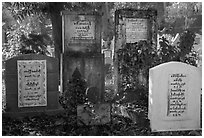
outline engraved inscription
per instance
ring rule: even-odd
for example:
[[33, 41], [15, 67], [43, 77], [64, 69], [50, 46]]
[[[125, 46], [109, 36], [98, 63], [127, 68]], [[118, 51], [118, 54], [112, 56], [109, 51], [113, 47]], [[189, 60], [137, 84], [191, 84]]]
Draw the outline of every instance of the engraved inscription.
[[167, 116], [170, 117], [182, 117], [185, 113], [186, 115], [187, 107], [187, 75], [185, 74], [179, 73], [175, 73], [177, 74], [170, 74], [169, 77], [169, 86], [168, 103], [168, 107]]
[[70, 33], [71, 35], [71, 41], [76, 40], [91, 40], [95, 39], [95, 21], [93, 17], [89, 17], [81, 16], [84, 18], [75, 19], [71, 21], [71, 24], [69, 24], [71, 28], [74, 31]]
[[47, 105], [46, 88], [46, 61], [44, 60], [20, 60], [22, 61], [18, 61], [18, 107], [24, 107], [41, 106], [45, 106]]
[[133, 18], [126, 18], [126, 42], [129, 43], [133, 43], [137, 42], [141, 40], [147, 40], [147, 19]]

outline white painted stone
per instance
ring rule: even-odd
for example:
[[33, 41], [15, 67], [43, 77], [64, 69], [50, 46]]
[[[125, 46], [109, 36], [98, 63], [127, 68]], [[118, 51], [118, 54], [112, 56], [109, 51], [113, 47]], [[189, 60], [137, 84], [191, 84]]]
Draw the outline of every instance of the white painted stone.
[[149, 102], [148, 117], [150, 120], [150, 127], [153, 132], [160, 131], [164, 131], [195, 130], [200, 129], [200, 99], [202, 83], [201, 82], [201, 72], [198, 68], [184, 63], [178, 62], [168, 62], [155, 67], [150, 69], [149, 74]]

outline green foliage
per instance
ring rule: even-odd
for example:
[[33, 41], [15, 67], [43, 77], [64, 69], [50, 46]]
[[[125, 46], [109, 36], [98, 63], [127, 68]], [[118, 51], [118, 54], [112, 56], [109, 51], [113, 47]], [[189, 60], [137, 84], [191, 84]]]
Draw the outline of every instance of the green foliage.
[[[51, 37], [45, 34], [37, 34], [35, 33], [40, 31], [33, 28], [36, 27], [31, 25], [33, 24], [16, 24], [12, 26], [7, 30], [7, 39], [6, 43], [4, 43], [2, 48], [3, 54], [2, 53], [3, 59], [3, 61], [18, 55], [23, 54], [33, 53], [40, 54], [44, 54], [44, 55], [49, 52], [46, 50], [47, 46], [52, 44], [52, 42]], [[24, 23], [26, 23], [25, 21]]]
[[38, 16], [43, 18], [43, 14], [45, 14], [45, 12], [42, 12], [43, 10], [47, 5], [45, 2], [6, 2], [4, 3], [8, 10], [11, 11], [12, 14], [15, 20], [16, 20], [20, 23], [24, 21], [27, 17], [34, 15], [38, 15]]
[[174, 60], [176, 60], [176, 58], [178, 54], [179, 48], [175, 46], [172, 46], [170, 45], [168, 40], [164, 37], [162, 37], [161, 39], [160, 37], [159, 45], [160, 43], [160, 48], [158, 52], [159, 52], [159, 58], [161, 59], [159, 59], [161, 63], [168, 62]]
[[180, 36], [180, 42], [175, 46], [170, 45], [166, 38], [162, 37], [160, 40], [159, 45], [160, 43], [160, 48], [158, 52], [159, 53], [160, 63], [162, 63], [172, 61], [177, 61], [182, 62], [195, 66], [197, 66], [198, 54], [196, 51], [193, 51], [193, 47], [195, 36], [196, 35], [192, 32], [188, 30], [185, 30]]
[[2, 86], [1, 84], [2, 88], [2, 112], [3, 114], [6, 110], [6, 93], [5, 80], [5, 71], [2, 71]]
[[176, 19], [185, 17], [190, 18], [191, 18], [192, 15], [198, 14], [202, 14], [202, 3], [200, 2], [174, 2], [172, 3], [170, 4], [172, 5], [167, 6], [166, 11], [167, 9], [167, 13], [166, 20], [168, 22], [174, 22]]
[[[6, 40], [5, 45], [4, 43], [2, 47], [3, 55], [3, 61], [23, 53], [23, 54], [28, 53], [37, 53], [44, 54], [46, 53], [45, 46], [48, 45], [52, 45], [52, 36], [50, 26], [51, 22], [50, 21], [45, 14], [41, 14], [43, 13], [39, 9], [43, 7], [44, 3], [39, 3], [13, 2], [15, 3], [10, 2], [7, 2], [3, 3], [3, 10], [2, 12], [4, 16], [3, 15], [4, 28], [3, 28], [6, 33]], [[28, 50], [28, 47], [32, 47], [30, 48]]]
[[22, 35], [21, 37], [21, 41], [20, 39], [21, 44], [21, 48], [19, 49], [21, 54], [27, 54], [31, 53], [40, 54], [46, 55], [45, 54], [50, 52], [47, 51], [47, 47], [48, 43], [47, 44], [46, 41], [47, 39], [47, 42], [49, 42], [50, 39], [48, 35], [43, 35], [29, 34], [27, 39], [25, 35]]
[[[182, 62], [196, 66], [197, 66], [196, 62], [198, 58], [198, 54], [194, 51], [192, 50], [195, 36], [194, 33], [191, 32], [187, 30], [181, 34], [180, 41], [177, 46], [174, 46], [170, 45], [168, 41], [163, 36], [160, 40], [160, 47], [158, 50], [151, 42], [147, 41], [140, 41], [137, 43], [130, 44], [128, 43], [123, 46], [122, 45], [122, 49], [118, 50], [118, 59], [119, 63], [118, 67], [120, 76], [119, 83], [120, 81], [120, 90], [117, 97], [115, 98], [119, 101], [124, 101], [128, 102], [128, 98], [130, 102], [131, 101], [140, 100], [147, 102], [148, 94], [148, 83], [147, 83], [149, 75], [149, 69], [155, 66], [166, 62], [175, 61]], [[137, 97], [138, 95], [138, 98], [133, 99], [130, 97]], [[131, 96], [134, 95], [136, 96]]]
[[139, 41], [141, 42], [131, 44], [127, 44], [121, 49], [118, 52], [119, 69], [119, 73], [122, 74], [123, 78], [122, 76], [121, 80], [125, 81], [125, 84], [122, 83], [122, 87], [126, 87], [128, 83], [128, 87], [130, 88], [137, 88], [139, 83], [138, 76], [142, 68], [146, 73], [147, 69], [155, 65], [158, 59], [157, 60], [157, 55], [156, 50], [154, 46], [152, 46], [152, 43], [147, 41]]
[[[67, 2], [59, 3], [64, 6], [60, 6], [52, 7], [58, 4], [57, 3], [35, 2], [4, 2], [3, 5], [3, 21], [6, 22], [10, 22], [5, 24], [9, 24], [14, 21], [10, 21], [12, 18], [20, 24], [29, 17], [34, 16], [32, 15], [36, 15], [40, 18], [34, 20], [34, 21], [39, 20], [40, 23], [45, 18], [49, 18], [50, 13], [55, 13], [55, 11], [65, 10], [74, 11], [78, 11], [101, 12], [103, 16], [103, 23], [105, 23], [103, 27], [103, 38], [106, 42], [112, 40], [114, 33], [114, 14], [115, 10], [120, 9], [128, 8], [139, 9], [144, 9], [153, 8], [155, 9], [158, 3], [154, 2], [113, 2]], [[177, 19], [184, 16], [188, 18], [189, 26], [194, 20], [195, 19], [191, 19], [191, 15], [199, 14], [202, 13], [202, 3], [200, 2], [194, 2], [188, 3], [183, 2], [179, 3], [176, 3], [170, 4], [167, 8], [166, 22], [173, 21], [173, 22]], [[10, 51], [14, 51], [18, 53], [18, 49], [17, 51], [19, 44], [18, 46], [17, 44], [16, 49], [6, 48]], [[59, 47], [61, 45], [59, 42], [55, 42], [56, 47]], [[52, 20], [53, 24], [56, 24], [60, 21], [58, 20], [56, 21]], [[54, 32], [54, 34], [59, 34], [56, 32]], [[54, 28], [56, 27], [53, 25], [53, 29]], [[13, 46], [9, 45], [9, 46], [14, 47], [14, 44]], [[60, 23], [59, 23], [60, 26], [62, 24]], [[11, 14], [7, 13], [11, 12]], [[14, 55], [17, 53], [13, 53]], [[61, 15], [56, 15], [59, 16]], [[166, 26], [167, 27], [168, 23]]]
[[118, 9], [123, 9], [127, 8], [134, 9], [145, 9], [154, 8], [158, 5], [157, 4], [156, 2], [115, 2], [114, 5], [115, 8]]
[[[148, 88], [147, 86], [148, 74], [148, 69], [158, 64], [158, 57], [156, 47], [149, 41], [140, 41], [137, 43], [138, 42], [134, 43], [133, 44], [129, 43], [123, 46], [118, 52], [118, 59], [119, 63], [118, 68], [119, 66], [120, 82], [120, 91], [118, 94], [119, 97], [124, 97], [122, 101], [128, 101], [128, 99], [131, 101], [139, 100], [139, 99], [143, 101], [147, 101], [145, 96], [147, 96], [147, 92], [146, 92]], [[141, 78], [137, 76], [142, 75]], [[137, 100], [136, 97], [140, 97]], [[135, 99], [133, 98], [131, 97], [135, 97]], [[134, 95], [136, 96], [131, 96]]]
[[81, 105], [85, 103], [86, 102], [86, 98], [85, 94], [87, 86], [86, 82], [82, 77], [78, 69], [76, 69], [73, 74], [72, 77], [72, 79], [67, 82], [67, 86], [66, 84], [65, 90], [60, 98], [60, 103], [65, 110], [68, 111], [68, 114], [72, 114], [76, 115], [77, 113], [77, 105]]
[[179, 53], [181, 57], [185, 56], [186, 55], [191, 52], [191, 51], [193, 47], [195, 36], [195, 34], [187, 30], [185, 31], [181, 34], [179, 46], [180, 50], [180, 53]]
[[192, 50], [193, 48], [193, 46], [195, 38], [195, 34], [192, 32], [187, 30], [185, 31], [181, 34], [179, 46], [180, 50], [179, 54], [180, 56], [180, 61], [194, 66], [197, 66], [197, 62], [196, 62], [198, 59], [198, 54], [197, 52]]
[[7, 33], [7, 42], [2, 45], [2, 57], [3, 61], [7, 60], [7, 59], [11, 58], [20, 54], [19, 50], [20, 46], [20, 36], [22, 33], [18, 31], [21, 29], [15, 29], [17, 30], [12, 29], [8, 32]]
[[[200, 33], [202, 29], [201, 27], [202, 25], [199, 20], [203, 20], [200, 18], [200, 14], [202, 17], [202, 3], [200, 2], [172, 2], [174, 3], [169, 3], [166, 8], [165, 19], [164, 27], [166, 28], [167, 32], [172, 34], [181, 33], [187, 29], [192, 28], [190, 29], [194, 32]], [[193, 24], [196, 22], [197, 22], [197, 24]]]

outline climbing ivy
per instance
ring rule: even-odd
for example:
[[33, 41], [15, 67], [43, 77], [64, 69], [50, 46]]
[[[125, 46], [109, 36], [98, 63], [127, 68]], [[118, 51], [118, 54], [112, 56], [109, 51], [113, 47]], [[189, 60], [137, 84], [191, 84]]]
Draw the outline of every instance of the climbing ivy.
[[139, 41], [137, 44], [137, 42], [132, 44], [130, 43], [124, 45], [122, 49], [121, 49], [117, 52], [118, 54], [119, 68], [119, 72], [122, 76], [121, 79], [127, 83], [123, 84], [122, 82], [122, 87], [124, 84], [124, 88], [128, 83], [130, 87], [135, 87], [136, 89], [139, 83], [138, 76], [142, 69], [145, 73], [150, 67], [153, 67], [157, 62], [158, 58], [156, 49], [153, 47], [151, 42], [149, 41]]
[[[195, 34], [187, 30], [182, 33], [180, 37], [180, 41], [176, 46], [172, 46], [168, 41], [168, 40], [163, 37], [159, 39], [159, 47], [154, 46], [152, 42], [150, 41], [143, 40], [135, 43], [128, 43], [123, 45], [122, 48], [117, 51], [119, 64], [118, 62], [119, 78], [119, 91], [118, 95], [123, 95], [119, 97], [125, 99], [124, 96], [128, 97], [128, 93], [129, 94], [131, 95], [136, 93], [138, 94], [134, 97], [139, 96], [139, 100], [143, 100], [147, 102], [148, 96], [148, 85], [149, 69], [157, 65], [167, 62], [174, 61], [183, 62], [192, 65], [197, 66], [196, 61], [198, 58], [198, 54], [194, 51], [193, 50], [193, 46], [195, 35]], [[129, 96], [130, 98], [133, 96]]]
[[159, 59], [159, 64], [162, 63], [172, 61], [177, 61], [182, 62], [195, 66], [197, 66], [198, 54], [197, 52], [193, 50], [193, 46], [195, 37], [195, 34], [192, 32], [188, 30], [185, 30], [180, 36], [180, 42], [179, 42], [174, 46], [170, 45], [167, 39], [163, 37], [161, 38], [159, 43], [160, 45], [159, 52], [158, 50], [160, 61]]
[[147, 83], [148, 77], [148, 69], [158, 64], [159, 60], [157, 52], [158, 52], [156, 48], [151, 41], [147, 41], [143, 40], [135, 43], [129, 43], [122, 45], [122, 49], [118, 50], [117, 55], [118, 53], [118, 60], [119, 66], [118, 64], [119, 78], [119, 87], [120, 87], [119, 91], [118, 96], [122, 98], [123, 96], [123, 100], [120, 99], [119, 101], [126, 101], [125, 99], [127, 98], [132, 101], [134, 101], [135, 99], [131, 97], [140, 98], [136, 100], [138, 100], [144, 100], [147, 102], [147, 92], [148, 86], [147, 88], [148, 81]]
[[194, 66], [197, 66], [197, 62], [196, 62], [198, 59], [198, 54], [197, 52], [193, 50], [193, 46], [195, 37], [195, 34], [192, 32], [188, 30], [185, 31], [181, 34], [179, 46], [180, 50], [179, 53], [180, 57], [180, 61]]

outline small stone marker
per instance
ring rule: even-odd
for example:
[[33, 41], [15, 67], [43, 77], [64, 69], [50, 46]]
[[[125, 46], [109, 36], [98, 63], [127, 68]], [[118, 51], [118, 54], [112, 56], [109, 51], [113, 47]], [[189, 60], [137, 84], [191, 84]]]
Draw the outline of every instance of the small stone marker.
[[107, 123], [110, 122], [110, 113], [111, 107], [110, 109], [110, 104], [106, 103], [102, 103], [104, 104], [94, 104], [93, 107], [88, 107], [87, 105], [83, 105], [77, 106], [77, 124], [80, 125], [102, 125]]
[[200, 111], [201, 79], [201, 71], [197, 68], [193, 66], [184, 63], [178, 62], [168, 62], [155, 67], [150, 69], [149, 74], [149, 106], [148, 117], [150, 120], [150, 127], [153, 132], [160, 131], [170, 131], [189, 130], [193, 130], [200, 129]]

